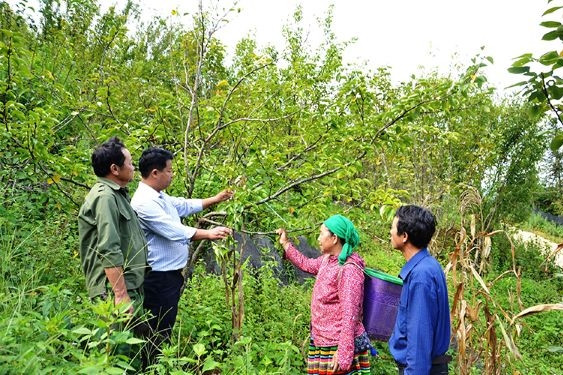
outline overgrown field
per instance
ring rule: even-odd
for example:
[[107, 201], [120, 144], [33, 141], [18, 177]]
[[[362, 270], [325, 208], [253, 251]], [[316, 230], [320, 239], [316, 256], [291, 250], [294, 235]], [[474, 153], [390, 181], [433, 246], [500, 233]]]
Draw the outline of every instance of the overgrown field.
[[[0, 374], [36, 373], [120, 373], [127, 369], [134, 371], [140, 364], [136, 352], [140, 346], [130, 332], [112, 328], [112, 324], [120, 319], [110, 304], [91, 305], [83, 288], [83, 280], [76, 252], [77, 240], [75, 221], [49, 219], [44, 221], [2, 227], [0, 251]], [[298, 374], [304, 372], [304, 355], [308, 334], [311, 283], [281, 285], [267, 266], [257, 272], [244, 272], [245, 313], [242, 336], [236, 344], [231, 341], [230, 309], [225, 301], [223, 285], [220, 277], [206, 274], [199, 265], [182, 298], [179, 318], [174, 332], [172, 344], [164, 350], [162, 359], [149, 371], [153, 373], [172, 373], [180, 371], [197, 374], [210, 370], [227, 374]], [[523, 359], [504, 358], [502, 374], [516, 368], [523, 374], [557, 374], [563, 367], [560, 336], [563, 326], [560, 312], [553, 311], [524, 318], [520, 334], [514, 337]], [[537, 249], [518, 245], [516, 251], [516, 262], [522, 270], [521, 297], [523, 306], [560, 302], [563, 291], [562, 271], [544, 265]], [[375, 247], [363, 246], [362, 251], [370, 266], [379, 266], [396, 275], [402, 263], [400, 254], [391, 252], [388, 245], [383, 243]], [[513, 277], [505, 277], [490, 290], [499, 306], [508, 311], [518, 311], [517, 282]], [[381, 357], [372, 360], [373, 374], [395, 374], [396, 370], [385, 343], [376, 343]], [[492, 267], [486, 278], [490, 282], [502, 271], [506, 248], [510, 245], [505, 241], [493, 242]], [[444, 263], [452, 248], [436, 249]], [[472, 368], [471, 373], [483, 373], [482, 358]], [[450, 295], [454, 289], [450, 283]], [[481, 355], [476, 348], [475, 356]]]

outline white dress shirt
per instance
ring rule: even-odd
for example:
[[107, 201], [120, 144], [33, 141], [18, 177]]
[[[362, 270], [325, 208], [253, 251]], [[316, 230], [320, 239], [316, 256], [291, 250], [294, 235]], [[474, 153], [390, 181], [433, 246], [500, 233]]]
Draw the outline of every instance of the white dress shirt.
[[137, 214], [148, 243], [148, 263], [154, 271], [166, 271], [182, 269], [187, 263], [190, 240], [196, 232], [195, 228], [186, 226], [181, 223], [181, 218], [203, 210], [203, 199], [189, 199], [170, 196], [163, 192], [159, 192], [141, 181], [131, 200], [131, 205]]

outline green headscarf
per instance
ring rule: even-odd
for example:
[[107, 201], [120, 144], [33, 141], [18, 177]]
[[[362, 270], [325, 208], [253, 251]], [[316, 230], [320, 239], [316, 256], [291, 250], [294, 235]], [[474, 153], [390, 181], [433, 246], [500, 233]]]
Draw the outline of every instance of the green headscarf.
[[345, 241], [341, 252], [338, 258], [340, 265], [344, 265], [347, 259], [352, 253], [354, 249], [360, 242], [359, 234], [351, 221], [347, 218], [338, 214], [332, 216], [325, 221], [324, 224], [331, 232], [341, 238]]

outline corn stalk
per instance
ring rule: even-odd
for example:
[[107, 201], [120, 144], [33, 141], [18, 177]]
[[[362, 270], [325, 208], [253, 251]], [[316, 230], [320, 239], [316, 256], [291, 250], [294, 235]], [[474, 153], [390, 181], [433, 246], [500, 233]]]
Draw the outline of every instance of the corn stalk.
[[[514, 247], [509, 235], [503, 229], [489, 232], [483, 230], [483, 223], [482, 200], [476, 189], [469, 189], [462, 197], [460, 209], [461, 213], [460, 229], [456, 237], [455, 249], [450, 255], [450, 261], [446, 268], [446, 273], [451, 273], [455, 291], [451, 313], [453, 336], [457, 344], [457, 374], [468, 375], [475, 366], [483, 367], [484, 374], [499, 375], [506, 372], [504, 360], [508, 351], [511, 359], [520, 359], [521, 357], [512, 334], [519, 334], [519, 329], [513, 330], [511, 314], [500, 307], [490, 293], [496, 282], [507, 275], [515, 275], [517, 286], [516, 298], [521, 309], [523, 307], [520, 298], [520, 271], [516, 268], [514, 256]], [[493, 236], [506, 235], [510, 243], [512, 258], [512, 267], [490, 282], [485, 282], [484, 275], [489, 265]]]

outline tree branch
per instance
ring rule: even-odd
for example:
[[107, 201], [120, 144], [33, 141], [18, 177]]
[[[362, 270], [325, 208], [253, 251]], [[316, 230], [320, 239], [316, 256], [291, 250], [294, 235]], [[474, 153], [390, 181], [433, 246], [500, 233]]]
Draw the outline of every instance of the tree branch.
[[91, 187], [87, 185], [80, 182], [77, 182], [71, 179], [63, 177], [59, 178], [63, 181], [68, 182], [77, 186], [79, 186], [89, 190]]
[[219, 113], [219, 118], [217, 122], [216, 127], [219, 127], [222, 122], [223, 119], [226, 106], [234, 92], [242, 83], [247, 78], [254, 73], [268, 66], [272, 65], [272, 63], [269, 63], [255, 68], [243, 75], [231, 89], [228, 94], [223, 103], [221, 109]]
[[542, 81], [542, 90], [546, 98], [546, 100], [551, 109], [555, 114], [559, 122], [559, 123], [563, 125], [563, 121], [560, 114], [555, 107], [551, 102], [550, 98], [545, 81], [544, 73], [540, 73], [540, 74]]
[[310, 151], [318, 146], [318, 144], [323, 137], [324, 134], [321, 134], [315, 141], [304, 149], [299, 153], [293, 156], [285, 163], [281, 166], [275, 169], [279, 170], [277, 171], [282, 171], [288, 167], [292, 162], [300, 158], [305, 153]]
[[229, 122], [216, 127], [208, 136], [203, 142], [203, 145], [199, 149], [198, 155], [192, 176], [190, 178], [190, 183], [192, 187], [195, 183], [195, 180], [198, 172], [201, 166], [201, 160], [206, 150], [206, 146], [217, 133], [228, 126], [238, 122], [247, 121], [265, 122], [269, 122], [276, 121], [282, 119], [287, 118], [293, 115], [293, 113], [276, 118], [269, 118], [265, 119], [255, 118], [240, 118], [233, 120]]
[[400, 115], [393, 119], [382, 127], [376, 133], [372, 138], [370, 144], [371, 144], [390, 127], [405, 117], [407, 114], [423, 105], [428, 103], [431, 102], [440, 100], [443, 98], [431, 98], [433, 99], [428, 99], [418, 103], [409, 108], [404, 110]]
[[[302, 184], [328, 176], [350, 165], [354, 162], [361, 160], [367, 155], [368, 151], [367, 149], [362, 151], [358, 157], [353, 160], [343, 165], [321, 173], [297, 180], [292, 182], [279, 190], [275, 193], [255, 203], [245, 206], [246, 209], [254, 205], [255, 206], [271, 201], [287, 191]], [[370, 144], [373, 144], [374, 141], [390, 127], [405, 117], [407, 114], [425, 104], [437, 100], [441, 100], [441, 98], [434, 98], [422, 101], [403, 111], [401, 114], [390, 121], [377, 131], [375, 135], [371, 138]]]
[[297, 180], [282, 188], [275, 193], [257, 202], [250, 205], [245, 206], [245, 208], [252, 207], [250, 206], [263, 204], [272, 200], [276, 198], [280, 195], [287, 191], [304, 183], [319, 179], [336, 172], [342, 169], [346, 166], [352, 164], [350, 163], [345, 164], [345, 165], [311, 176]]

